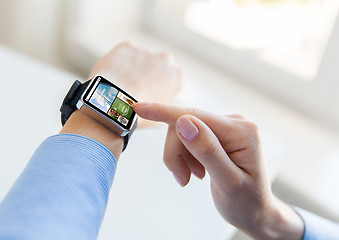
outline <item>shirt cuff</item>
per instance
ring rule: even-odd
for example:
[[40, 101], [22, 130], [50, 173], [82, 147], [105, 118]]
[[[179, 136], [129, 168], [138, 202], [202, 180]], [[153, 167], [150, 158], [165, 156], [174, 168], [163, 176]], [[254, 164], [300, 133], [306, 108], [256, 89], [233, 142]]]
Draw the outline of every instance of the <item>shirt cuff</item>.
[[295, 208], [296, 212], [300, 215], [304, 223], [305, 229], [304, 233], [303, 240], [324, 240], [324, 239], [328, 240], [332, 240], [339, 239], [339, 224], [328, 220], [312, 213], [300, 208]]

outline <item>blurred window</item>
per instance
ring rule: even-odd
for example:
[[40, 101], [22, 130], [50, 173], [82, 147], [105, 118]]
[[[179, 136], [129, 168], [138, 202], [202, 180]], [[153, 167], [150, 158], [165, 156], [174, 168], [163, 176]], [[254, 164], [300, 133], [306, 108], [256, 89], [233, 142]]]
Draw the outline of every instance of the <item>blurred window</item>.
[[339, 111], [337, 110], [339, 81], [337, 81], [339, 74], [338, 62], [339, 62], [339, 19], [338, 13], [339, 0], [161, 0], [147, 0], [148, 6], [144, 19], [145, 27], [160, 36], [167, 39], [198, 56], [228, 72], [239, 79], [296, 108], [339, 127]]
[[132, 0], [124, 1], [88, 0], [82, 1], [72, 0], [67, 2], [67, 6], [74, 2], [67, 26], [66, 52], [69, 59], [77, 66], [88, 70], [93, 63], [88, 61], [88, 55], [82, 58], [77, 57], [82, 52], [91, 47], [91, 53], [105, 52], [99, 50], [105, 48], [107, 42], [110, 47], [126, 29], [135, 30], [146, 30], [169, 41], [200, 58], [205, 60], [235, 76], [239, 79], [294, 107], [335, 125], [339, 127], [339, 113], [337, 105], [339, 98], [337, 91], [339, 87], [339, 65], [339, 18], [338, 14], [339, 0], [160, 0]]
[[299, 76], [304, 80], [308, 80], [313, 78], [317, 72], [323, 51], [330, 34], [337, 15], [339, 0], [192, 0], [187, 2], [184, 12], [183, 18], [183, 22], [188, 29], [198, 33], [214, 41], [219, 42], [229, 47], [240, 50], [245, 50], [262, 60]]

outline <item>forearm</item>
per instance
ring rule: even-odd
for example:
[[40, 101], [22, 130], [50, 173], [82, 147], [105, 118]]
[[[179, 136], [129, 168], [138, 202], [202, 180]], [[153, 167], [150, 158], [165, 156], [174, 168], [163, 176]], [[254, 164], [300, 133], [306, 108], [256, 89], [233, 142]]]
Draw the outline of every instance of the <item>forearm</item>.
[[67, 134], [62, 134], [46, 139], [32, 157], [29, 163], [0, 206], [0, 239], [96, 239], [105, 211], [110, 187], [111, 187], [116, 167], [116, 161], [111, 151], [95, 140], [83, 136]]
[[29, 163], [0, 206], [0, 239], [96, 239], [105, 211], [109, 193], [116, 168], [116, 161], [120, 155], [123, 145], [123, 139], [110, 131], [100, 124], [79, 110], [73, 113], [59, 134], [44, 141], [32, 157]]

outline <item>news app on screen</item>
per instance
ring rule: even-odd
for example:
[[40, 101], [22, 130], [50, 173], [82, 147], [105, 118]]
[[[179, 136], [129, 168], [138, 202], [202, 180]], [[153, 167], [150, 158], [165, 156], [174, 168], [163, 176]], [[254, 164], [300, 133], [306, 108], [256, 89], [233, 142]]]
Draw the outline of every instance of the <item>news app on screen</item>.
[[90, 103], [105, 113], [113, 119], [125, 126], [126, 126], [131, 118], [134, 111], [133, 109], [133, 105], [135, 101], [114, 87], [109, 83], [103, 82], [105, 81], [100, 81], [92, 95], [89, 98], [88, 102]]

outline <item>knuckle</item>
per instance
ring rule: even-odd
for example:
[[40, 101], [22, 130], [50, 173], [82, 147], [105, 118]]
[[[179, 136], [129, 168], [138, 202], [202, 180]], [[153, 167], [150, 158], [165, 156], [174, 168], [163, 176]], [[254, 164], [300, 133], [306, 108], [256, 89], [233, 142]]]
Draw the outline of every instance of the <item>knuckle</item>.
[[216, 143], [212, 141], [208, 143], [207, 143], [202, 150], [203, 151], [202, 154], [205, 158], [211, 158], [217, 155], [219, 150], [219, 149]]
[[127, 49], [130, 50], [135, 50], [133, 51], [137, 50], [137, 47], [135, 45], [128, 41], [124, 41], [122, 42], [115, 47], [116, 50], [123, 51]]
[[248, 138], [252, 144], [252, 145], [254, 144], [256, 145], [259, 141], [260, 143], [259, 129], [258, 125], [252, 122], [246, 122], [246, 130], [249, 134], [249, 138]]
[[241, 114], [231, 114], [233, 115], [229, 115], [233, 118], [237, 118], [238, 119], [245, 120], [246, 118]]
[[134, 45], [130, 42], [128, 41], [125, 41], [121, 42], [118, 46], [128, 47], [132, 47]]
[[185, 112], [190, 115], [197, 116], [199, 111], [197, 108], [193, 107], [189, 107], [185, 109]]
[[166, 60], [168, 60], [172, 59], [172, 55], [170, 53], [166, 52], [162, 52], [158, 54], [158, 56]]
[[245, 125], [248, 130], [249, 131], [255, 133], [257, 133], [259, 131], [259, 127], [254, 122], [248, 121], [245, 123]]

